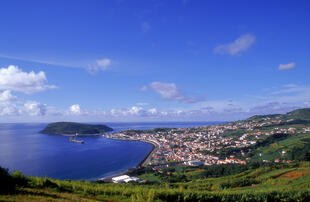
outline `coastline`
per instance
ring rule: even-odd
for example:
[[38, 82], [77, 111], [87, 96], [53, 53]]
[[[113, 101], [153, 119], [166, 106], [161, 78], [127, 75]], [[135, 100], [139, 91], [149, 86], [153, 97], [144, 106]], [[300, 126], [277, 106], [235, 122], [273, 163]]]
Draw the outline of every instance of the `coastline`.
[[113, 177], [116, 177], [121, 175], [125, 175], [131, 169], [135, 169], [141, 167], [145, 167], [150, 161], [153, 153], [154, 153], [158, 150], [159, 146], [159, 144], [152, 141], [139, 139], [131, 139], [119, 138], [115, 138], [107, 137], [103, 135], [106, 139], [107, 138], [115, 140], [130, 141], [138, 141], [147, 143], [152, 145], [152, 148], [144, 158], [138, 163], [136, 167], [130, 168], [124, 171], [117, 173], [98, 179], [98, 181], [100, 181], [111, 182]]
[[151, 159], [152, 154], [157, 151], [160, 145], [159, 144], [159, 143], [153, 141], [141, 139], [133, 139], [121, 138], [109, 137], [102, 135], [106, 138], [117, 140], [128, 141], [138, 141], [147, 143], [152, 145], [152, 149], [151, 150], [139, 164], [137, 164], [136, 168], [138, 167], [145, 166]]
[[[152, 154], [156, 152], [160, 146], [159, 143], [150, 140], [138, 139], [134, 139], [111, 137], [105, 135], [107, 134], [101, 134], [81, 134], [77, 136], [80, 137], [95, 137], [102, 136], [106, 138], [114, 140], [131, 141], [138, 141], [147, 143], [152, 145], [152, 147], [150, 151], [147, 154], [136, 166], [120, 172], [106, 176], [93, 181], [100, 181], [111, 182], [113, 177], [118, 177], [116, 176], [124, 175], [130, 171], [132, 169], [136, 169], [141, 167], [145, 167], [150, 162], [152, 158]], [[77, 135], [73, 134], [46, 134], [49, 135], [58, 135], [68, 137], [74, 137]]]
[[[114, 140], [129, 141], [138, 141], [147, 143], [152, 145], [152, 147], [151, 149], [143, 159], [134, 167], [128, 169], [124, 171], [109, 175], [105, 177], [94, 180], [95, 181], [100, 181], [111, 182], [113, 177], [118, 177], [116, 176], [124, 175], [130, 171], [131, 169], [135, 169], [141, 167], [145, 167], [151, 160], [153, 152], [154, 153], [158, 150], [159, 146], [159, 144], [153, 141], [140, 139], [131, 139], [123, 138], [109, 137], [104, 134], [81, 134], [83, 135], [78, 135], [78, 137], [95, 137], [102, 136], [106, 138]], [[73, 134], [46, 134], [49, 135], [58, 135], [68, 137], [74, 137], [77, 135]]]
[[[92, 137], [101, 136], [104, 134], [79, 134], [78, 137]], [[58, 135], [68, 137], [73, 137], [77, 135], [73, 134], [51, 134], [43, 133], [41, 134], [52, 135]]]
[[146, 156], [137, 166], [138, 167], [145, 167], [151, 160], [153, 152], [154, 153], [158, 150], [159, 146], [159, 144], [152, 141], [144, 140], [137, 140], [139, 141], [148, 143], [152, 145], [152, 149], [151, 150]]

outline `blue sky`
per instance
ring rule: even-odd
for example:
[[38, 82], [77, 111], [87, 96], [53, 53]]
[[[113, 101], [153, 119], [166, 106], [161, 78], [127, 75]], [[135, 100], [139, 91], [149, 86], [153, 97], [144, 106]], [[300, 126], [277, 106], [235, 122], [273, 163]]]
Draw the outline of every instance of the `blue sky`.
[[122, 0], [104, 1], [1, 1], [0, 10], [0, 122], [42, 122], [68, 120], [75, 121], [223, 121], [242, 119], [255, 114], [282, 113], [298, 108], [310, 107], [310, 82], [309, 78], [310, 38], [310, 1], [241, 1], [157, 0], [132, 1]]

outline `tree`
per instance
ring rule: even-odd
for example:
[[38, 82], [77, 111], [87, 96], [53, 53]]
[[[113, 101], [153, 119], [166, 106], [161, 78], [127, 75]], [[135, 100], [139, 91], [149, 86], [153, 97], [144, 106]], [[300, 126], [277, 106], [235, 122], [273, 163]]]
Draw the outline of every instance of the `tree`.
[[15, 186], [14, 181], [10, 174], [8, 173], [8, 169], [7, 169], [0, 167], [0, 194], [4, 194], [11, 193], [15, 191]]

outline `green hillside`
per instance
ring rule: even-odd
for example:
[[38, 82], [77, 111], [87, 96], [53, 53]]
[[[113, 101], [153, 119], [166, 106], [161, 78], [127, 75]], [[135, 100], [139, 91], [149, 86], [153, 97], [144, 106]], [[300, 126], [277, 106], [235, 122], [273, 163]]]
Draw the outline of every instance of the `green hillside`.
[[[223, 137], [230, 137], [234, 139], [238, 139], [245, 134], [262, 134], [255, 137], [255, 135], [249, 135], [247, 139], [256, 141], [256, 144], [248, 146], [242, 149], [238, 148], [221, 149], [218, 151], [222, 157], [233, 154], [242, 159], [250, 158], [253, 160], [262, 160], [273, 161], [274, 159], [287, 160], [303, 160], [310, 161], [310, 108], [306, 108], [304, 109], [298, 109], [285, 114], [260, 115], [254, 116], [244, 120], [228, 123], [231, 125], [241, 126], [237, 129], [233, 130], [228, 130], [223, 133]], [[251, 125], [252, 123], [253, 127], [243, 128], [242, 125]], [[241, 156], [241, 150], [247, 154]]]
[[283, 120], [296, 119], [302, 121], [310, 121], [310, 108], [302, 108], [304, 109], [300, 109], [294, 110], [285, 114], [278, 114], [260, 115], [256, 115], [249, 118], [243, 121], [251, 121], [255, 120], [257, 121], [261, 121], [265, 118], [268, 118], [276, 120]]
[[305, 109], [300, 109], [292, 111], [284, 115], [285, 118], [290, 119], [295, 119], [306, 120], [310, 121], [310, 108], [303, 108]]
[[[5, 182], [2, 175], [1, 183], [13, 182], [16, 187], [13, 187], [5, 193], [0, 194], [0, 201], [64, 201], [73, 201], [71, 200], [84, 201], [310, 201], [310, 162], [302, 162], [292, 164], [280, 164], [249, 170], [237, 174], [222, 177], [201, 179], [196, 179], [184, 182], [180, 181], [155, 184], [148, 181], [134, 184], [121, 184], [89, 182], [85, 181], [66, 181], [35, 177], [26, 177], [15, 171]], [[190, 175], [201, 172], [201, 169], [195, 169], [184, 172], [185, 175]], [[178, 175], [177, 170], [169, 174], [172, 175]]]
[[73, 134], [77, 133], [82, 134], [97, 134], [109, 131], [112, 131], [113, 129], [105, 125], [101, 125], [97, 124], [97, 125], [90, 124], [86, 124], [70, 122], [54, 122], [56, 123], [51, 123], [46, 126], [40, 133], [47, 134]]

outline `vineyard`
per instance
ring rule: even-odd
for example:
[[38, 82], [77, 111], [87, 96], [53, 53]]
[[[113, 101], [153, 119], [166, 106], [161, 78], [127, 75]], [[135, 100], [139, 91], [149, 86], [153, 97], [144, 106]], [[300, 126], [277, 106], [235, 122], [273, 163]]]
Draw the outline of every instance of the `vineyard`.
[[[310, 201], [310, 162], [301, 162], [300, 163], [284, 164], [276, 164], [269, 166], [245, 171], [237, 174], [220, 177], [195, 179], [184, 182], [181, 181], [161, 183], [151, 183], [147, 180], [141, 183], [131, 184], [121, 184], [105, 183], [81, 181], [57, 180], [45, 178], [33, 177], [28, 177], [19, 172], [14, 172], [10, 174], [4, 169], [1, 170], [1, 190], [0, 201], [31, 201], [35, 200], [64, 201], [80, 200], [87, 201]], [[189, 172], [184, 175], [192, 174]]]

